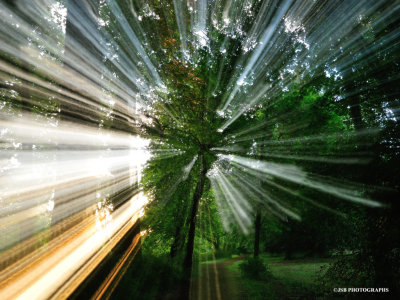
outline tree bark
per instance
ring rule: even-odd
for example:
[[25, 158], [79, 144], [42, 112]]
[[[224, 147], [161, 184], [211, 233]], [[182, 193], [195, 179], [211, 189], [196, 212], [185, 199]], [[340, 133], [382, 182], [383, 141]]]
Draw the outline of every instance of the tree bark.
[[347, 78], [347, 79], [344, 84], [344, 89], [347, 94], [347, 101], [349, 105], [349, 111], [351, 120], [356, 131], [359, 131], [365, 128], [365, 125], [363, 121], [362, 116], [359, 96], [355, 94], [356, 87], [354, 82], [352, 78]]
[[182, 299], [189, 299], [190, 289], [190, 282], [192, 269], [194, 244], [196, 224], [196, 219], [198, 210], [199, 202], [203, 194], [207, 170], [205, 158], [203, 152], [199, 155], [200, 157], [202, 166], [201, 167], [201, 172], [199, 180], [197, 183], [195, 191], [193, 197], [191, 215], [190, 214], [189, 225], [188, 240], [187, 242], [186, 253], [183, 265], [183, 280], [184, 280], [183, 284]]
[[[389, 213], [386, 209], [365, 208], [366, 213], [367, 235], [367, 244], [363, 254], [365, 259], [372, 257], [372, 264], [374, 271], [374, 284], [377, 286], [384, 286], [389, 287], [391, 291], [395, 290], [397, 285], [395, 277], [392, 270], [390, 270], [391, 262], [389, 258], [391, 255], [391, 250], [396, 247], [391, 240], [387, 238], [390, 225], [388, 227], [389, 222]], [[360, 97], [357, 95], [352, 95], [349, 102], [350, 108], [350, 116], [356, 133], [368, 128], [362, 117], [360, 102]], [[367, 183], [374, 184], [374, 175], [366, 170], [360, 173], [358, 180]], [[363, 146], [365, 137], [356, 137], [358, 151], [366, 151], [370, 149]], [[356, 87], [352, 81], [349, 80], [345, 87], [347, 94], [356, 89]]]
[[182, 238], [182, 233], [181, 233], [183, 225], [184, 222], [180, 222], [177, 226], [175, 232], [173, 244], [171, 246], [170, 251], [170, 255], [171, 259], [175, 258], [179, 250], [180, 248], [181, 250]]
[[260, 236], [261, 218], [261, 213], [260, 206], [258, 206], [255, 218], [255, 227], [254, 246], [254, 258], [258, 257], [259, 255], [259, 250]]
[[[188, 198], [185, 198], [181, 200], [181, 206], [180, 213], [177, 214], [175, 219], [175, 223], [177, 224], [175, 229], [174, 240], [171, 246], [170, 251], [170, 259], [174, 259], [178, 253], [179, 252], [183, 249], [185, 240], [183, 232], [184, 232], [185, 222], [186, 224], [188, 212], [189, 207]], [[190, 187], [189, 185], [179, 197], [186, 197], [183, 195], [190, 195]]]
[[[261, 204], [259, 203], [258, 202], [257, 207], [256, 214], [254, 224], [255, 228], [254, 243], [254, 252], [253, 254], [254, 258], [258, 257], [259, 255], [260, 234], [261, 224]], [[259, 153], [258, 154], [258, 158], [261, 162], [262, 158], [262, 153], [264, 149], [263, 144], [259, 144], [258, 149]], [[262, 188], [263, 183], [261, 179], [260, 178], [259, 183], [260, 187]]]

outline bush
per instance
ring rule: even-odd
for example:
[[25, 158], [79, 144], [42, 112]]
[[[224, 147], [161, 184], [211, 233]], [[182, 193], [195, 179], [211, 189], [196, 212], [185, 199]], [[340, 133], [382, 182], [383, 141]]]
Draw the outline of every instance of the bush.
[[235, 253], [235, 251], [231, 249], [219, 249], [214, 251], [216, 252], [214, 253], [215, 259], [218, 259], [230, 257]]
[[329, 267], [326, 271], [322, 270], [323, 274], [322, 279], [323, 283], [336, 285], [341, 286], [345, 286], [350, 284], [353, 286], [369, 286], [373, 285], [373, 279], [375, 275], [372, 264], [372, 257], [364, 257], [360, 255], [351, 255], [342, 257]]
[[244, 254], [248, 254], [249, 252], [247, 248], [244, 246], [242, 245], [237, 248], [237, 252], [239, 255]]
[[[355, 254], [341, 257], [334, 263], [324, 269], [321, 269], [321, 273], [319, 277], [319, 284], [321, 292], [327, 293], [327, 291], [332, 291], [333, 287], [349, 286], [354, 287], [369, 287], [380, 286], [389, 287], [391, 292], [392, 297], [400, 293], [400, 270], [399, 266], [400, 256], [400, 251], [397, 249], [393, 249], [387, 257], [385, 268], [387, 277], [383, 278], [376, 275], [374, 265], [373, 257], [362, 253]], [[325, 297], [332, 296], [324, 294]]]
[[[374, 276], [375, 276], [370, 257], [364, 257], [357, 254], [353, 255], [343, 256], [331, 265], [322, 267], [321, 268], [318, 280], [318, 285], [319, 287], [317, 293], [319, 293], [321, 297], [328, 298], [334, 297], [335, 295], [332, 288], [341, 287], [359, 287], [374, 286], [373, 281]], [[357, 295], [347, 295], [345, 296], [351, 299]]]
[[270, 272], [269, 272], [267, 267], [260, 258], [256, 258], [250, 257], [246, 259], [245, 258], [244, 262], [239, 265], [240, 270], [243, 276], [253, 279], [262, 279], [266, 278], [270, 276]]
[[171, 265], [169, 257], [165, 256], [158, 257], [148, 253], [143, 253], [137, 255], [113, 293], [111, 299], [143, 299], [150, 300], [163, 299], [168, 296], [172, 299], [176, 299], [179, 295], [175, 294], [180, 291], [177, 287], [181, 279], [181, 274], [179, 269]]

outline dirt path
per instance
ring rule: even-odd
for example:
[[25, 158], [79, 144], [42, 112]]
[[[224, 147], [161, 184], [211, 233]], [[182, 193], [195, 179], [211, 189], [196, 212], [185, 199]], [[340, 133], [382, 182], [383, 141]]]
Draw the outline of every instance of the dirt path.
[[193, 278], [191, 286], [191, 300], [229, 300], [242, 299], [241, 295], [241, 290], [239, 274], [229, 270], [226, 268], [239, 260], [243, 259], [243, 257], [237, 257], [237, 258], [211, 263], [201, 264], [199, 268], [199, 273], [197, 277]]

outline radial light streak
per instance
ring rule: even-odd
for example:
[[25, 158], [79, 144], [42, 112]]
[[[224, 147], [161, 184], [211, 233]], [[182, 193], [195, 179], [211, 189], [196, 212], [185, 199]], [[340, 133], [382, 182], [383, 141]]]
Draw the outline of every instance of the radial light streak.
[[[2, 208], [0, 214], [2, 221], [0, 229], [3, 233], [3, 238], [17, 234], [20, 241], [41, 230], [45, 224], [41, 226], [35, 225], [35, 218], [43, 215], [47, 208], [48, 222], [55, 223], [72, 214], [92, 205], [97, 198], [110, 197], [115, 193], [128, 187], [134, 187], [140, 178], [139, 169], [149, 157], [145, 150], [148, 142], [127, 134], [59, 121], [53, 125], [24, 118], [19, 120], [0, 119], [0, 126], [6, 129], [1, 132], [2, 149], [1, 158], [2, 187], [0, 194], [2, 201]], [[7, 247], [17, 241], [13, 239], [1, 242], [1, 248]], [[21, 224], [18, 234], [12, 232], [16, 230], [9, 226], [17, 223], [17, 219]], [[37, 228], [28, 231], [29, 227]]]
[[[218, 203], [225, 202], [227, 203], [226, 209], [223, 208], [220, 210], [225, 211], [228, 207], [228, 213], [232, 214], [240, 227], [245, 233], [249, 233], [249, 229], [252, 223], [250, 215], [252, 211], [252, 208], [242, 193], [229, 182], [224, 174], [216, 167], [213, 171], [216, 174], [208, 175], [211, 181], [213, 186], [217, 192], [216, 195]], [[224, 225], [226, 229], [228, 227], [226, 221]]]
[[[55, 293], [68, 288], [72, 277], [98, 265], [111, 248], [102, 248], [106, 244], [114, 245], [123, 237], [118, 234], [134, 216], [132, 225], [143, 213], [142, 208], [147, 199], [142, 195], [132, 197], [138, 190], [141, 170], [149, 155], [146, 149], [148, 142], [133, 135], [116, 130], [90, 126], [25, 112], [11, 116], [2, 112], [0, 117], [1, 165], [1, 178], [0, 245], [2, 252], [0, 259], [3, 269], [0, 273], [1, 282], [0, 297], [5, 299], [18, 298], [22, 299], [49, 298]], [[88, 268], [88, 261], [95, 263]]]
[[277, 32], [276, 28], [281, 21], [284, 15], [292, 2], [292, 0], [286, 0], [283, 4], [278, 7], [278, 13], [274, 14], [272, 18], [271, 23], [265, 30], [262, 34], [258, 45], [252, 53], [249, 59], [239, 77], [234, 87], [233, 91], [229, 93], [229, 97], [224, 104], [222, 111], [225, 111], [230, 103], [233, 99], [239, 90], [240, 86], [242, 86], [256, 63], [258, 59], [262, 59], [263, 56], [266, 55], [267, 51], [263, 51], [265, 47], [270, 44], [269, 41], [273, 34]]
[[298, 167], [290, 165], [280, 164], [261, 161], [233, 155], [225, 156], [227, 155], [221, 155], [222, 158], [227, 159], [241, 166], [269, 175], [288, 181], [309, 187], [338, 197], [347, 200], [359, 203], [373, 207], [380, 207], [381, 203], [360, 196], [353, 190], [352, 186], [347, 187], [343, 187], [336, 185], [331, 185], [318, 178], [318, 176], [313, 176], [312, 178]]
[[[386, 3], [367, 0], [361, 1], [329, 1], [309, 3], [298, 1], [286, 1], [278, 6], [278, 11], [274, 11], [272, 1], [263, 1], [262, 6], [247, 38], [247, 45], [255, 44], [254, 50], [246, 52], [241, 56], [230, 84], [230, 89], [224, 93], [224, 100], [220, 108], [221, 113], [230, 116], [221, 128], [225, 129], [244, 113], [259, 104], [266, 93], [270, 99], [278, 96], [301, 78], [304, 85], [306, 74], [316, 75], [321, 66], [327, 66], [337, 71], [336, 78], [376, 59], [375, 54], [380, 51], [395, 51], [394, 47], [399, 43], [399, 32], [395, 31], [382, 35], [379, 42], [374, 39], [366, 40], [363, 34], [354, 34], [354, 29], [360, 26], [360, 18], [367, 18], [374, 15], [380, 9], [379, 18], [371, 17], [375, 21], [364, 29], [366, 33], [374, 28], [377, 34], [385, 28], [379, 24], [390, 24], [399, 18], [393, 16], [400, 8], [397, 1]], [[284, 54], [285, 46], [290, 47], [297, 43], [298, 47], [295, 53]], [[278, 70], [281, 74], [280, 80], [275, 80], [268, 75]], [[265, 93], [255, 97], [249, 97], [248, 93], [256, 94], [263, 89]], [[345, 13], [348, 17], [338, 23], [337, 19]], [[319, 16], [325, 16], [319, 23], [314, 21]], [[359, 53], [357, 61], [352, 57], [353, 53]], [[283, 36], [282, 32], [287, 32], [287, 37]]]
[[37, 265], [33, 266], [16, 279], [0, 290], [0, 296], [4, 299], [18, 298], [19, 299], [28, 299], [49, 298], [55, 293], [64, 288], [64, 284], [68, 282], [71, 278], [82, 270], [85, 265], [90, 264], [92, 260], [101, 253], [101, 249], [114, 237], [123, 238], [117, 234], [128, 222], [134, 224], [139, 215], [141, 209], [147, 200], [142, 196], [134, 196], [131, 200], [124, 204], [113, 216], [113, 220], [109, 222], [99, 232], [93, 224], [86, 228], [84, 232], [70, 241], [65, 246], [49, 255]]

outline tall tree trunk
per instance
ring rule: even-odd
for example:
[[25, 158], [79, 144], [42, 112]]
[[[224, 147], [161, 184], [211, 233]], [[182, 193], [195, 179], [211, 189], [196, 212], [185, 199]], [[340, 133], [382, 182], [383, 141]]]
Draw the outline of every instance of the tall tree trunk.
[[[176, 225], [177, 223], [174, 236], [174, 240], [171, 246], [170, 251], [170, 256], [172, 260], [176, 256], [179, 251], [181, 251], [184, 245], [185, 240], [183, 237], [183, 230], [185, 226], [185, 222], [187, 221], [186, 215], [187, 217], [189, 207], [188, 198], [186, 198], [181, 201], [181, 208], [180, 213], [176, 215], [175, 221]], [[183, 193], [183, 195], [189, 195], [190, 193], [190, 187], [188, 184], [188, 186]]]
[[[392, 291], [396, 285], [396, 280], [393, 275], [394, 271], [390, 270], [391, 263], [389, 258], [391, 255], [392, 248], [396, 248], [391, 240], [387, 238], [388, 232], [388, 227], [390, 215], [389, 211], [384, 208], [380, 209], [372, 208], [365, 208], [366, 213], [367, 235], [367, 243], [364, 255], [367, 258], [372, 256], [372, 265], [375, 273], [374, 284], [377, 286], [382, 286], [389, 287]], [[357, 95], [350, 95], [356, 88], [352, 80], [349, 80], [345, 85], [346, 92], [350, 94], [349, 100], [350, 110], [350, 116], [356, 133], [367, 128], [367, 124], [363, 121], [360, 104], [360, 97]], [[356, 179], [367, 184], [375, 184], [374, 175], [367, 171], [361, 172], [360, 177]], [[371, 150], [363, 146], [365, 143], [364, 137], [357, 137], [357, 151], [366, 151]]]
[[[253, 252], [254, 258], [255, 258], [259, 256], [260, 233], [261, 225], [261, 204], [259, 203], [258, 202], [257, 207], [256, 214], [254, 224], [255, 228], [254, 243], [254, 254]], [[263, 144], [259, 144], [258, 147], [258, 159], [262, 161], [262, 154], [264, 149]], [[259, 186], [262, 188], [263, 183], [261, 179], [259, 179]]]
[[260, 205], [258, 205], [257, 208], [255, 219], [255, 227], [254, 246], [254, 258], [258, 257], [259, 255], [260, 234], [261, 220], [261, 212]]
[[176, 228], [173, 242], [170, 249], [170, 255], [171, 259], [175, 258], [179, 250], [180, 248], [181, 250], [182, 238], [182, 229], [184, 222], [182, 221], [184, 220], [180, 221]]
[[193, 196], [192, 207], [191, 213], [189, 221], [189, 228], [187, 245], [186, 250], [186, 254], [183, 265], [184, 277], [183, 287], [182, 294], [182, 299], [189, 299], [190, 287], [190, 283], [193, 260], [194, 241], [195, 237], [196, 219], [198, 210], [199, 202], [202, 196], [206, 177], [207, 170], [205, 158], [203, 152], [198, 156], [200, 156], [202, 166], [201, 167], [201, 172], [200, 177], [198, 182]]
[[356, 85], [354, 84], [354, 80], [348, 77], [344, 84], [344, 89], [347, 95], [346, 97], [349, 108], [350, 117], [354, 126], [355, 130], [357, 131], [361, 130], [365, 128], [365, 125], [363, 121], [361, 112], [360, 101], [359, 97], [356, 93], [356, 89], [357, 89]]

